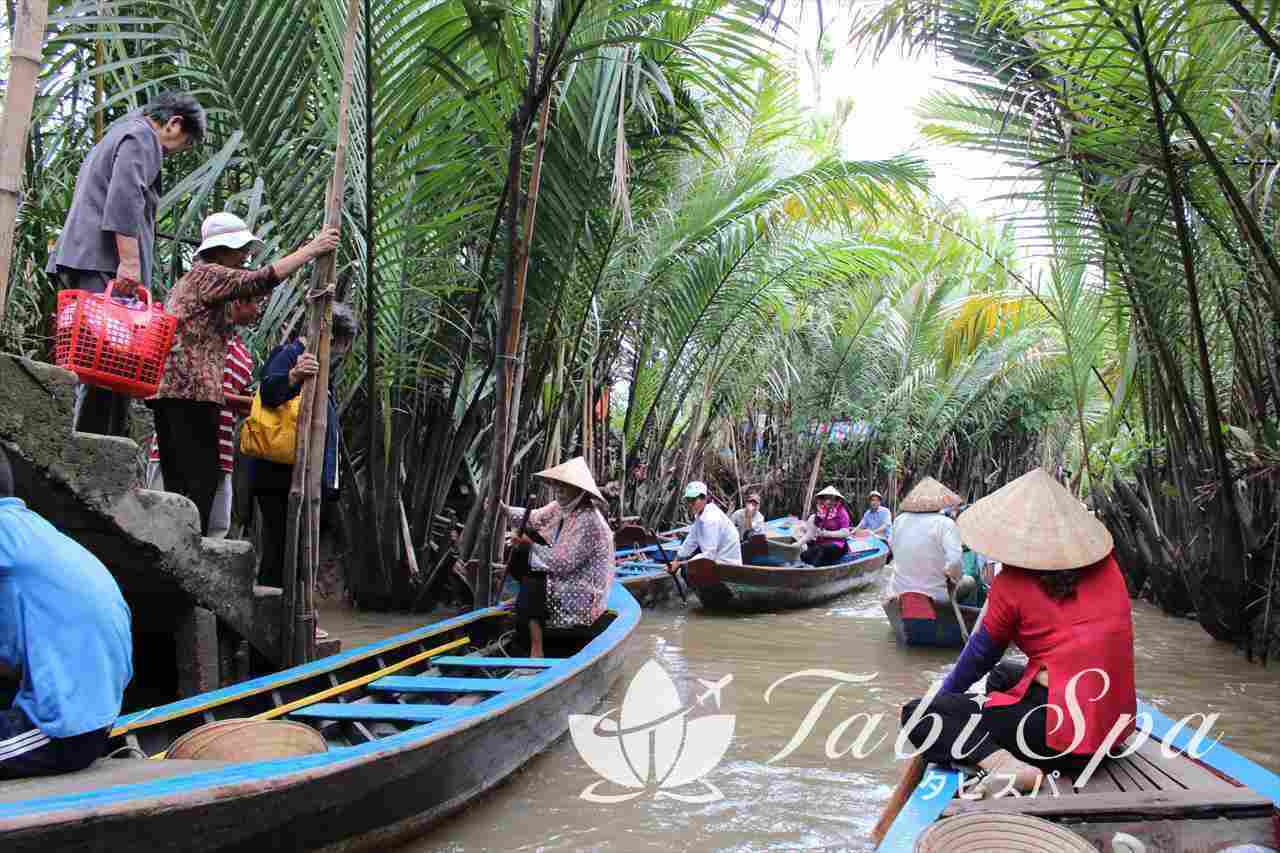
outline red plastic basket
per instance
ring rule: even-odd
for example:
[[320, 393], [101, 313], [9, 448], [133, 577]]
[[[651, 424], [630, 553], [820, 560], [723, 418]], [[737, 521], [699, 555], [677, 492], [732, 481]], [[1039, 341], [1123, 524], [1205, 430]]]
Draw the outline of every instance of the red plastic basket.
[[112, 299], [113, 280], [102, 295], [80, 290], [60, 290], [55, 321], [55, 362], [59, 366], [72, 371], [86, 384], [102, 387], [136, 398], [152, 397], [157, 391], [177, 327], [177, 318], [166, 314], [162, 306], [152, 304], [150, 293], [143, 287], [135, 288], [141, 303], [123, 304]]

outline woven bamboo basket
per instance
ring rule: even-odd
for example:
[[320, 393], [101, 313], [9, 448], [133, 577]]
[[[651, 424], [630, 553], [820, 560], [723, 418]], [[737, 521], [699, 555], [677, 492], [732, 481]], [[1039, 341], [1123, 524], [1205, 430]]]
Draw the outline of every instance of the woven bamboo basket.
[[279, 720], [230, 719], [206, 724], [183, 735], [173, 742], [166, 754], [166, 758], [175, 759], [232, 761], [243, 762], [313, 754], [327, 751], [327, 743], [316, 730], [303, 723]]

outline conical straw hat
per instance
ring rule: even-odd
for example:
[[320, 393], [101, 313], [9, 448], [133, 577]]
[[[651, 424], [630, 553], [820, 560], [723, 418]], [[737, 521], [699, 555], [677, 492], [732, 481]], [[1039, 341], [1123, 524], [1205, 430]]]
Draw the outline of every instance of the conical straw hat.
[[918, 838], [914, 846], [915, 853], [1097, 853], [1097, 849], [1081, 836], [1049, 821], [1020, 814], [997, 812], [986, 812], [948, 818], [933, 824]]
[[1036, 468], [975, 503], [960, 516], [959, 525], [962, 541], [972, 549], [994, 560], [1031, 570], [1052, 571], [1084, 567], [1100, 560], [1113, 550], [1113, 539], [1108, 529], [1046, 471]]
[[957, 505], [962, 502], [960, 496], [932, 477], [927, 477], [917, 484], [898, 506], [899, 512], [938, 512], [948, 507]]
[[601, 502], [605, 502], [583, 457], [580, 456], [548, 469], [538, 472], [534, 476], [544, 479], [561, 482], [579, 488]]
[[826, 496], [835, 497], [847, 503], [845, 497], [833, 486], [828, 486], [816, 494], [815, 497], [822, 497]]

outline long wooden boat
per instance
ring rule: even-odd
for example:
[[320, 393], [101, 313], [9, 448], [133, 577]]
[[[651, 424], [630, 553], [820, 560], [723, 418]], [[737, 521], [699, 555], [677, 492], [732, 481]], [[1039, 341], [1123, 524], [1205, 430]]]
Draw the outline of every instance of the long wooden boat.
[[277, 851], [386, 849], [416, 834], [504, 779], [566, 732], [569, 714], [590, 712], [622, 672], [625, 643], [640, 620], [640, 605], [622, 585], [615, 584], [593, 638], [582, 638], [568, 657], [536, 659], [505, 657], [513, 626], [512, 613], [502, 608], [479, 610], [297, 668], [120, 718], [112, 734], [110, 749], [131, 745], [152, 756], [163, 751], [179, 736], [210, 721], [258, 716], [305, 721], [322, 733], [330, 748], [321, 754], [253, 762], [105, 759], [77, 774], [0, 783], [0, 850], [10, 853], [63, 851]]
[[1238, 845], [1262, 845], [1251, 849], [1280, 849], [1280, 776], [1208, 738], [1194, 745], [1195, 725], [1179, 726], [1152, 706], [1139, 701], [1137, 727], [1125, 750], [1137, 747], [1129, 757], [1104, 760], [1082, 790], [1076, 791], [1071, 777], [1059, 776], [1052, 788], [1046, 784], [1037, 795], [974, 800], [958, 797], [962, 774], [954, 769], [931, 766], [877, 848], [878, 853], [911, 853], [920, 834], [935, 821], [953, 816], [989, 812], [1015, 812], [1062, 824], [1104, 852], [1120, 847], [1112, 844], [1117, 832], [1133, 836], [1151, 853], [1201, 853], [1231, 849]]
[[[923, 595], [907, 603], [907, 613], [904, 618], [901, 595], [883, 602], [883, 608], [898, 643], [907, 646], [923, 646], [949, 648], [962, 648], [965, 637], [950, 605], [939, 605]], [[959, 609], [964, 620], [966, 630], [971, 632], [981, 612], [980, 608], [961, 605]]]
[[887, 558], [888, 550], [881, 541], [874, 539], [849, 539], [851, 551], [843, 562], [823, 567], [805, 565], [748, 565], [714, 561], [706, 558], [696, 558], [689, 563], [686, 572], [689, 588], [697, 593], [702, 607], [715, 610], [760, 611], [785, 609], [810, 606], [874, 583]]

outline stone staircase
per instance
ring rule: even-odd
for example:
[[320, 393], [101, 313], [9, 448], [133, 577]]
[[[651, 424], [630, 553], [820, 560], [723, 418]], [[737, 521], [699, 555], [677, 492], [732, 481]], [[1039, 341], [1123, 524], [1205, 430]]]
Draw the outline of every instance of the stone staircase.
[[[135, 630], [152, 634], [174, 633], [178, 647], [179, 683], [184, 693], [211, 688], [226, 680], [228, 628], [276, 665], [280, 660], [281, 590], [254, 585], [256, 558], [250, 542], [201, 537], [196, 506], [183, 496], [138, 488], [140, 448], [136, 440], [71, 432], [76, 376], [48, 364], [0, 355], [0, 439], [14, 467], [18, 494], [29, 506], [98, 556], [117, 579], [133, 614]], [[135, 403], [133, 421], [137, 440], [150, 433], [149, 410]], [[222, 655], [218, 655], [218, 634], [222, 634]]]

